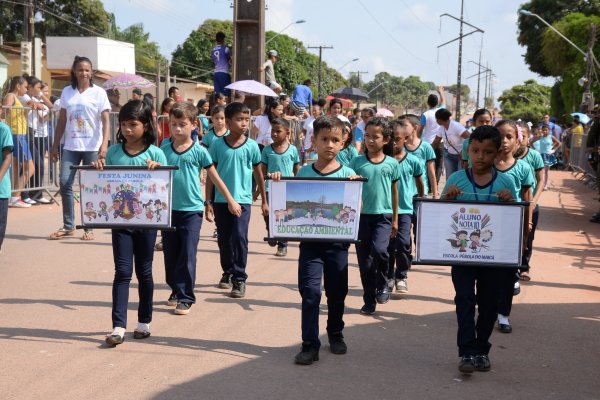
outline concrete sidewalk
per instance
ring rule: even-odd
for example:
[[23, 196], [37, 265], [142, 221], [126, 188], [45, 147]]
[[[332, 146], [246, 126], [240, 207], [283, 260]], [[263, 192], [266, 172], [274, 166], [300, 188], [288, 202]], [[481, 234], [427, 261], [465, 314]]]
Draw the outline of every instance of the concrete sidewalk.
[[[111, 330], [111, 286], [114, 271], [109, 231], [97, 230], [95, 242], [82, 242], [77, 237], [56, 241], [45, 240], [48, 234], [60, 226], [61, 212], [55, 205], [10, 210], [8, 231], [0, 261], [0, 342], [2, 358], [0, 381], [0, 399], [300, 399], [483, 399], [600, 399], [600, 304], [600, 225], [587, 222], [597, 207], [593, 193], [566, 172], [551, 171], [549, 191], [544, 194], [531, 271], [532, 281], [522, 285], [522, 293], [516, 297], [511, 320], [514, 330], [510, 335], [493, 332], [491, 353], [492, 371], [466, 377], [457, 372], [456, 324], [449, 267], [415, 266], [409, 275], [410, 293], [379, 307], [375, 316], [368, 318], [357, 313], [362, 305], [362, 292], [354, 248], [350, 255], [350, 289], [347, 301], [345, 336], [349, 347], [348, 355], [338, 356], [330, 354], [324, 337], [320, 362], [305, 368], [292, 363], [300, 343], [300, 297], [297, 290], [297, 244], [291, 244], [287, 258], [274, 258], [274, 250], [261, 240], [266, 235], [259, 207], [253, 206], [246, 299], [233, 300], [215, 286], [221, 276], [216, 241], [210, 238], [214, 224], [204, 222], [198, 260], [197, 302], [188, 316], [176, 316], [164, 303], [170, 293], [164, 283], [163, 253], [154, 253], [155, 309], [151, 338], [140, 341], [131, 338], [137, 315], [137, 284], [131, 283], [129, 327], [125, 343], [115, 348], [106, 348], [103, 336]], [[325, 334], [326, 306], [322, 305], [321, 332]]]

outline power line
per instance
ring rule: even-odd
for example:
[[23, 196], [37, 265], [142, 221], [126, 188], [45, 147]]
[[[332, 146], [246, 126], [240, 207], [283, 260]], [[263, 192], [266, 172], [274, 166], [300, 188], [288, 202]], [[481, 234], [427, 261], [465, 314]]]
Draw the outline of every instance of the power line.
[[393, 41], [400, 47], [410, 55], [414, 58], [418, 60], [430, 64], [434, 64], [430, 61], [425, 60], [418, 56], [413, 53], [396, 39], [396, 37], [389, 32], [385, 27], [370, 11], [362, 2], [361, 0], [357, 0], [358, 2], [366, 12], [383, 31]]

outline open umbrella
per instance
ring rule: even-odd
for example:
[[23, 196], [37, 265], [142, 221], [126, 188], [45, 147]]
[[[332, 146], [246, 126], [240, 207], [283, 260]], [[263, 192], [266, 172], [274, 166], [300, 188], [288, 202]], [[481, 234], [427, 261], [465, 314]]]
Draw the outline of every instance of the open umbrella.
[[574, 116], [578, 116], [581, 123], [585, 125], [590, 121], [590, 117], [586, 114], [577, 112], [573, 113], [571, 113], [571, 116], [576, 117]]
[[356, 88], [348, 87], [338, 89], [331, 94], [332, 96], [341, 97], [352, 100], [357, 101], [367, 100], [369, 97], [367, 93], [360, 89]]
[[394, 117], [394, 113], [388, 109], [384, 108], [378, 108], [376, 114], [376, 116], [383, 117]]
[[132, 74], [124, 73], [115, 76], [109, 79], [103, 84], [103, 88], [107, 90], [110, 89], [124, 89], [126, 90], [136, 88], [147, 88], [156, 86], [154, 83], [143, 77]]
[[231, 83], [224, 88], [239, 91], [249, 94], [262, 95], [272, 97], [277, 97], [278, 95], [271, 89], [267, 86], [257, 81], [253, 80], [242, 80]]

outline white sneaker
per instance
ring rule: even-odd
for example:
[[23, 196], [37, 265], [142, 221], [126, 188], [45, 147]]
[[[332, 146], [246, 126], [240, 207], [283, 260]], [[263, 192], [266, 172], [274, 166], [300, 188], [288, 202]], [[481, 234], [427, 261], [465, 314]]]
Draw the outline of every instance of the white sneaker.
[[35, 199], [36, 202], [42, 204], [51, 204], [52, 202], [52, 201], [42, 196], [38, 197], [40, 198]]
[[18, 208], [27, 208], [31, 207], [31, 204], [26, 203], [20, 199], [16, 199], [9, 202], [9, 207]]
[[407, 282], [406, 278], [401, 280], [397, 280], [395, 284], [397, 293], [408, 293]]
[[34, 200], [28, 197], [22, 200], [25, 204], [26, 203], [30, 205], [34, 205], [38, 203]]

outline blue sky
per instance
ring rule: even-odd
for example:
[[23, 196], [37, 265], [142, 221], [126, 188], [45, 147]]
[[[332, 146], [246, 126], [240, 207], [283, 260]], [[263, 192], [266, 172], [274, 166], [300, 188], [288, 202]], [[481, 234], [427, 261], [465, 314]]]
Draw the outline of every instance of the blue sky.
[[[324, 0], [267, 0], [266, 29], [278, 32], [294, 21], [304, 19], [305, 23], [292, 25], [284, 32], [310, 46], [331, 45], [335, 49], [323, 51], [323, 58], [331, 67], [338, 68], [355, 58], [360, 59], [346, 65], [340, 72], [347, 76], [351, 70], [369, 71], [360, 78], [368, 81], [378, 72], [386, 71], [395, 75], [415, 75], [437, 84], [450, 85], [456, 83], [458, 42], [437, 50], [437, 46], [458, 36], [459, 23], [449, 18], [439, 19], [442, 13], [460, 16], [460, 0], [346, 0], [342, 1]], [[230, 19], [234, 16], [230, 0], [102, 0], [107, 11], [115, 13], [118, 26], [122, 28], [142, 21], [151, 39], [159, 44], [161, 51], [168, 59], [177, 45], [183, 43], [190, 33], [207, 18]], [[532, 78], [550, 86], [554, 81], [550, 79], [541, 79], [529, 70], [521, 57], [525, 50], [517, 44], [517, 11], [523, 0], [485, 1], [465, 0], [465, 20], [484, 30], [483, 41], [482, 64], [488, 63], [496, 75], [494, 86], [496, 98], [505, 89]], [[463, 54], [463, 79], [477, 73], [477, 67], [468, 61], [478, 61], [482, 35], [474, 34], [464, 39]], [[477, 83], [476, 77], [466, 81], [474, 96]], [[465, 33], [471, 30], [465, 25]]]

